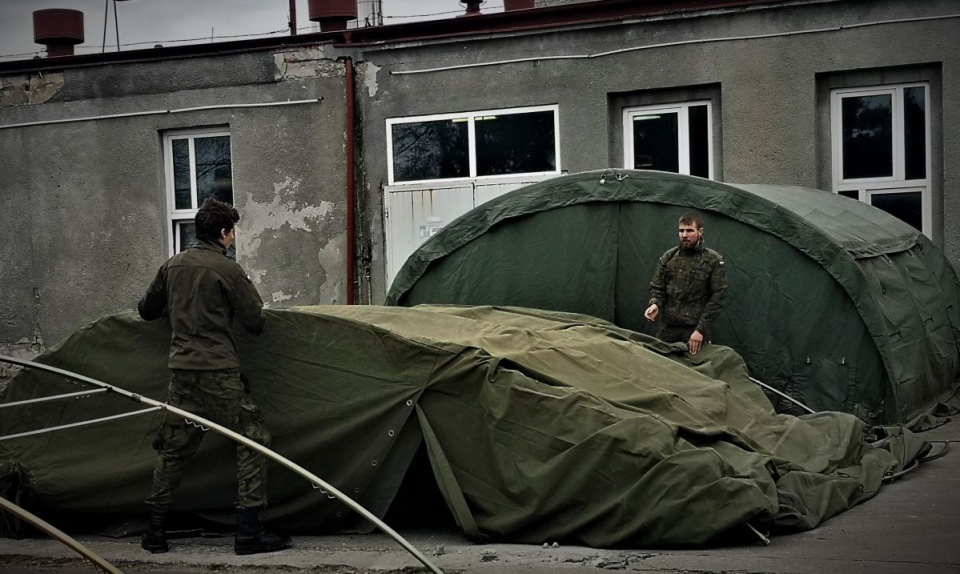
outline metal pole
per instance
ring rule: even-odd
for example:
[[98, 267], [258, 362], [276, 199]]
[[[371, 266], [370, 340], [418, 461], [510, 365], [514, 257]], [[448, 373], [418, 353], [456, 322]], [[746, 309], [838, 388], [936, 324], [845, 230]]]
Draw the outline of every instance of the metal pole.
[[38, 517], [0, 496], [0, 508], [23, 520], [64, 544], [84, 557], [108, 574], [124, 574], [118, 569], [91, 550], [87, 548], [71, 537]]
[[4, 408], [29, 404], [58, 400], [69, 398], [84, 398], [94, 394], [102, 393], [108, 391], [105, 389], [94, 389], [59, 395], [44, 397], [33, 399], [9, 403], [0, 404], [0, 408]]
[[770, 391], [775, 393], [809, 412], [811, 414], [816, 414], [816, 411], [808, 407], [802, 403], [786, 394], [756, 379], [752, 377], [747, 377], [753, 382]]
[[295, 463], [267, 448], [214, 422], [186, 411], [103, 382], [75, 373], [40, 363], [0, 355], [0, 361], [48, 372], [91, 384], [119, 394], [136, 402], [159, 407], [191, 421], [214, 430], [227, 437], [259, 452], [305, 478], [324, 492], [328, 492], [390, 536], [419, 561], [435, 574], [444, 574], [441, 570], [433, 564], [419, 551], [395, 531], [359, 504], [334, 487]]
[[0, 436], [0, 441], [19, 438], [41, 434], [49, 432], [91, 425], [147, 413], [157, 411], [163, 407], [150, 407], [145, 409], [91, 420], [72, 423], [15, 434], [3, 436]]

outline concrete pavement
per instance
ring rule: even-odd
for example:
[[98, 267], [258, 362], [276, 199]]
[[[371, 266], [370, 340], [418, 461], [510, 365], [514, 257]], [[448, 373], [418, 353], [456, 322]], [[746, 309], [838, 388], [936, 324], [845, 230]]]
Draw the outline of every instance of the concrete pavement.
[[[806, 533], [774, 537], [770, 546], [752, 545], [699, 550], [599, 550], [574, 546], [549, 547], [506, 544], [477, 545], [463, 539], [456, 531], [401, 531], [406, 538], [444, 572], [470, 574], [516, 573], [535, 574], [609, 571], [664, 572], [815, 574], [960, 574], [960, 420], [956, 420], [922, 435], [929, 440], [949, 440], [952, 448], [946, 456], [927, 463], [881, 490], [878, 496]], [[427, 571], [411, 556], [385, 534], [355, 536], [295, 537], [295, 549], [271, 554], [241, 557], [232, 554], [232, 538], [195, 538], [173, 541], [171, 553], [150, 555], [140, 549], [137, 540], [81, 536], [80, 541], [125, 572], [179, 574], [226, 572], [237, 574], [272, 572], [377, 573]], [[69, 574], [92, 571], [89, 565], [64, 546], [47, 539], [12, 540], [0, 538], [0, 573]]]

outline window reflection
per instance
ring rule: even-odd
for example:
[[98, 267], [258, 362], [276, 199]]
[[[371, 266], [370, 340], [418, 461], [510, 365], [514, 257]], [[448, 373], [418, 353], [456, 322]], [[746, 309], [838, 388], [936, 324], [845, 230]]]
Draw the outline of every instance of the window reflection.
[[922, 219], [922, 192], [899, 192], [897, 193], [891, 193], [873, 194], [871, 200], [872, 205], [900, 219], [909, 224], [919, 231], [923, 230]]
[[689, 157], [690, 175], [709, 178], [709, 135], [707, 105], [698, 105], [688, 107]]
[[196, 242], [196, 229], [193, 221], [179, 221], [175, 223], [175, 230], [178, 241], [176, 248], [177, 252], [183, 251]]
[[486, 116], [478, 116], [475, 121], [477, 176], [555, 171], [556, 170], [554, 115], [552, 111]]
[[172, 141], [173, 170], [175, 205], [175, 209], [191, 209], [190, 163], [189, 152], [189, 140], [185, 139], [177, 139]]
[[393, 167], [395, 181], [409, 181], [463, 177], [469, 177], [469, 162], [468, 125], [466, 117], [453, 119], [397, 124], [392, 125]]
[[679, 173], [678, 113], [653, 113], [633, 116], [633, 168], [638, 169], [651, 169]]
[[846, 97], [842, 99], [842, 131], [843, 179], [849, 179], [880, 177], [889, 177], [893, 175], [892, 99], [890, 94], [881, 95]]
[[926, 116], [925, 87], [904, 88], [904, 125], [905, 163], [905, 177], [909, 180], [926, 178]]
[[194, 140], [196, 168], [197, 206], [201, 205], [208, 196], [218, 200], [229, 203], [233, 203], [232, 182], [232, 174], [229, 136], [218, 136], [214, 137], [199, 137]]

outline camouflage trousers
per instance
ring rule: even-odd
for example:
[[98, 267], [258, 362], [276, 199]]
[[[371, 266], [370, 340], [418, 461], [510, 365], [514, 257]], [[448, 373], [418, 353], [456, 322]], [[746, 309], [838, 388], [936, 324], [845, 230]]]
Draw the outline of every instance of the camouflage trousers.
[[663, 324], [659, 329], [656, 336], [662, 341], [670, 343], [680, 342], [684, 343], [688, 343], [691, 335], [696, 330], [696, 326], [685, 326], [669, 325]]
[[[268, 430], [260, 421], [260, 411], [246, 392], [238, 369], [213, 371], [180, 371], [174, 370], [168, 390], [168, 404], [215, 422], [264, 446], [269, 446], [271, 436]], [[145, 502], [157, 511], [166, 512], [172, 504], [174, 492], [181, 482], [183, 471], [198, 449], [205, 433], [203, 429], [170, 412], [166, 412], [154, 443], [158, 456], [154, 470], [152, 492]], [[266, 507], [266, 461], [262, 454], [246, 446], [237, 444], [238, 507]]]

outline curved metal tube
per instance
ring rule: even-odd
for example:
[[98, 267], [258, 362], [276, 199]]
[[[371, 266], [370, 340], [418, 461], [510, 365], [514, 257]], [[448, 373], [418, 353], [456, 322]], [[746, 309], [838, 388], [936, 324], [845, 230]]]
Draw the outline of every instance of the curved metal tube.
[[99, 393], [107, 392], [107, 389], [96, 389], [92, 390], [88, 390], [64, 394], [21, 401], [9, 403], [0, 404], [0, 408], [5, 408], [43, 402], [66, 399], [67, 398], [85, 398], [91, 395]]
[[0, 508], [27, 522], [75, 551], [94, 564], [103, 571], [109, 574], [122, 574], [124, 573], [91, 550], [87, 548], [71, 537], [38, 517], [0, 496]]
[[814, 410], [788, 395], [752, 377], [747, 377], [752, 381], [762, 387], [782, 397], [804, 409], [811, 414], [817, 414]]
[[136, 402], [159, 407], [216, 431], [231, 439], [257, 451], [308, 480], [313, 485], [330, 494], [371, 522], [397, 542], [420, 562], [435, 574], [444, 574], [441, 570], [433, 564], [419, 551], [395, 531], [363, 507], [346, 495], [302, 467], [267, 448], [214, 422], [180, 409], [103, 382], [68, 371], [47, 365], [0, 355], [0, 361], [49, 372], [98, 386], [126, 397]]

